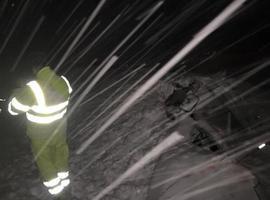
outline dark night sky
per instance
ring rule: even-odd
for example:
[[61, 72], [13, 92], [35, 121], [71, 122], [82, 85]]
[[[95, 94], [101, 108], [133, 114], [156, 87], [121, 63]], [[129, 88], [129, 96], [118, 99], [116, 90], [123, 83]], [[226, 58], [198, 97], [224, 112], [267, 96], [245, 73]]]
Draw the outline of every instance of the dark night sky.
[[[28, 73], [30, 68], [43, 58], [46, 63], [53, 54], [55, 57], [49, 64], [55, 67], [74, 37], [74, 35], [58, 54], [54, 54], [64, 40], [79, 23], [90, 15], [100, 1], [95, 0], [87, 1], [44, 0], [40, 1], [2, 0], [0, 16], [0, 39], [2, 43], [6, 40], [24, 6], [28, 1], [28, 5], [17, 26], [0, 56], [1, 64], [1, 75], [10, 77], [23, 76]], [[225, 70], [231, 72], [247, 66], [253, 62], [261, 61], [269, 56], [270, 44], [269, 34], [270, 30], [270, 2], [266, 0], [249, 0], [241, 10], [227, 23], [209, 37], [194, 50], [185, 60], [190, 68], [210, 55], [217, 54], [213, 58], [196, 68], [196, 72], [209, 73]], [[128, 66], [122, 64], [128, 61], [129, 66], [138, 61], [138, 65], [147, 62], [149, 68], [158, 62], [164, 63], [188, 42], [197, 31], [217, 15], [231, 1], [227, 0], [212, 1], [208, 0], [199, 1], [181, 0], [166, 0], [164, 4], [132, 38], [128, 43], [117, 52], [118, 56], [133, 41], [158, 17], [158, 21], [127, 51], [121, 56], [115, 69], [121, 67], [123, 72]], [[154, 0], [108, 0], [103, 7], [89, 28], [88, 31], [99, 22], [97, 27], [81, 44], [62, 67], [60, 71], [64, 71], [78, 55], [80, 51], [93, 41], [120, 12], [127, 11], [120, 19], [99, 41], [72, 69], [69, 74], [77, 73], [82, 70], [96, 57], [101, 62], [110, 52], [139, 22], [140, 16], [158, 1]], [[45, 20], [27, 49], [14, 73], [8, 73], [41, 16], [45, 16]], [[162, 37], [165, 37], [147, 55], [141, 58], [144, 53]], [[63, 23], [77, 4], [81, 3], [76, 11], [62, 27]], [[237, 41], [237, 43], [233, 46], [224, 50], [223, 49]], [[168, 28], [161, 32], [159, 32], [168, 25]], [[1, 82], [5, 79], [1, 76]], [[130, 60], [137, 53], [139, 54]]]

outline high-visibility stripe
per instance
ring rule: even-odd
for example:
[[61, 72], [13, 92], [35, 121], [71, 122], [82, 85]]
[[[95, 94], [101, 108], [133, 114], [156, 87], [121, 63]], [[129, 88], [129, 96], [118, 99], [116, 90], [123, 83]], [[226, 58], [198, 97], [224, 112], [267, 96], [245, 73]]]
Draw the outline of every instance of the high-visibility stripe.
[[58, 177], [54, 178], [49, 181], [46, 181], [42, 183], [47, 187], [53, 187], [59, 184], [60, 180], [60, 179], [61, 178]]
[[45, 106], [45, 107], [37, 105], [32, 106], [31, 109], [35, 112], [41, 114], [52, 114], [58, 112], [62, 110], [66, 107], [67, 107], [67, 106], [69, 102], [67, 101], [64, 102], [56, 105], [50, 106]]
[[70, 183], [70, 179], [65, 179], [63, 180], [62, 180], [60, 184], [64, 187], [67, 187]]
[[25, 112], [29, 111], [30, 109], [37, 113], [42, 114], [50, 114], [61, 111], [62, 110], [68, 105], [68, 101], [66, 101], [62, 103], [56, 105], [43, 107], [35, 105], [31, 107], [30, 107], [26, 105], [21, 104], [16, 98], [13, 98], [11, 102], [8, 105], [8, 110], [11, 115], [17, 115], [19, 114], [13, 111], [12, 112], [12, 107], [13, 107], [17, 110]]
[[62, 76], [61, 76], [66, 83], [68, 87], [69, 91], [69, 94], [72, 93], [72, 88], [69, 82], [66, 77]]
[[46, 107], [44, 94], [40, 86], [37, 81], [32, 81], [26, 84], [32, 89], [32, 90], [34, 94], [37, 101], [37, 104], [40, 106], [44, 106], [45, 108], [45, 105]]
[[57, 186], [50, 189], [48, 189], [49, 193], [53, 195], [56, 195], [62, 192], [64, 188], [64, 186], [60, 185]]
[[52, 114], [60, 111], [64, 109], [68, 105], [68, 101], [66, 101], [56, 105], [48, 106], [46, 104], [44, 94], [41, 87], [40, 86], [37, 81], [32, 81], [27, 84], [32, 90], [34, 94], [37, 101], [37, 105], [32, 106], [31, 109], [35, 112], [39, 114]]
[[12, 112], [12, 108], [11, 101], [8, 105], [8, 112], [12, 115], [18, 115], [18, 113], [17, 113], [13, 111]]
[[[66, 112], [67, 110], [67, 106], [69, 102], [68, 100], [64, 102], [55, 105], [49, 106], [46, 105], [44, 94], [41, 87], [37, 81], [32, 81], [26, 84], [31, 88], [31, 89], [35, 97], [37, 104], [30, 107], [31, 106], [23, 105], [15, 98], [14, 97], [8, 107], [8, 110], [10, 114], [14, 115], [18, 115], [19, 114], [15, 112], [11, 109], [13, 108], [17, 109], [15, 110], [26, 112], [26, 116], [28, 120], [37, 123], [44, 124], [48, 124], [52, 122], [62, 118]], [[71, 94], [72, 90], [72, 89], [67, 79], [63, 76], [62, 77], [64, 81], [65, 81], [68, 86], [69, 91]], [[34, 114], [27, 111], [31, 110], [36, 113]], [[50, 116], [38, 116], [40, 115], [52, 115]]]
[[259, 149], [263, 149], [266, 145], [265, 143], [262, 144], [258, 146]]
[[65, 172], [61, 172], [57, 173], [58, 177], [61, 179], [65, 179], [69, 176], [69, 172], [67, 171]]
[[43, 124], [48, 124], [52, 122], [62, 118], [66, 112], [67, 111], [66, 109], [60, 113], [50, 116], [38, 116], [28, 113], [26, 113], [26, 116], [28, 120], [36, 123]]
[[31, 108], [29, 106], [22, 104], [14, 97], [11, 101], [11, 105], [16, 109], [20, 111], [26, 112]]

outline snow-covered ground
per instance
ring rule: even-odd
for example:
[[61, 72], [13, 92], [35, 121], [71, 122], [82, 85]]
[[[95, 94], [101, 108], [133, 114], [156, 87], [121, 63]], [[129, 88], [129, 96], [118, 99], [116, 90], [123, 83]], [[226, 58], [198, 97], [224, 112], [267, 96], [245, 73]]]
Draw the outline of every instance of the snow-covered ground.
[[[161, 81], [156, 87], [156, 90], [153, 91], [139, 101], [126, 113], [122, 116], [96, 141], [84, 152], [79, 155], [75, 155], [75, 150], [79, 147], [80, 143], [90, 136], [104, 121], [108, 115], [118, 104], [114, 106], [89, 127], [81, 132], [80, 129], [97, 116], [100, 111], [95, 114], [84, 123], [84, 119], [99, 105], [109, 98], [104, 94], [92, 102], [81, 106], [71, 118], [69, 140], [71, 151], [70, 165], [71, 175], [71, 194], [78, 199], [92, 199], [107, 186], [110, 184], [147, 153], [173, 130], [175, 126], [166, 116], [164, 108], [164, 100], [172, 91], [172, 87], [169, 83]], [[191, 166], [195, 166], [202, 162], [209, 160], [213, 155], [210, 153], [205, 154], [192, 147], [184, 155], [178, 154], [190, 144], [176, 145], [176, 146], [163, 156], [145, 167], [136, 174], [128, 179], [122, 184], [102, 199], [115, 200], [144, 200], [150, 198], [149, 193], [154, 192], [151, 188], [156, 181], [157, 173], [162, 168], [167, 177], [175, 176], [175, 171], [171, 168], [178, 168], [182, 170]], [[38, 177], [38, 172], [35, 165], [33, 164], [30, 149], [26, 149], [25, 152], [18, 153], [17, 158], [5, 164], [3, 170], [0, 174], [1, 184], [1, 199], [10, 200], [14, 200], [49, 199]], [[208, 170], [197, 171], [195, 176], [186, 175], [184, 179], [180, 179], [179, 186], [175, 189], [181, 192], [184, 187], [189, 193], [193, 187], [197, 189], [201, 187], [198, 181], [213, 174], [220, 174], [213, 177], [213, 180], [207, 180], [209, 185], [220, 182], [218, 177], [236, 176], [240, 174], [245, 174], [244, 180], [247, 180], [247, 184], [243, 182], [243, 179], [238, 180], [237, 185], [244, 184], [246, 189], [237, 193], [238, 194], [246, 193], [248, 191], [253, 194], [252, 189], [255, 179], [248, 171], [235, 164], [231, 160], [229, 165], [221, 165], [217, 168]], [[199, 92], [204, 93], [209, 90], [205, 86], [215, 82], [220, 78], [214, 79], [210, 77], [196, 77], [201, 83], [201, 88]], [[131, 83], [126, 83], [118, 92], [115, 97], [127, 90]], [[101, 110], [112, 102], [110, 99], [102, 108]], [[213, 194], [222, 193], [222, 190], [216, 190]], [[178, 156], [175, 163], [175, 155], [179, 155]], [[203, 199], [198, 197], [193, 199]], [[203, 185], [202, 189], [207, 186]]]

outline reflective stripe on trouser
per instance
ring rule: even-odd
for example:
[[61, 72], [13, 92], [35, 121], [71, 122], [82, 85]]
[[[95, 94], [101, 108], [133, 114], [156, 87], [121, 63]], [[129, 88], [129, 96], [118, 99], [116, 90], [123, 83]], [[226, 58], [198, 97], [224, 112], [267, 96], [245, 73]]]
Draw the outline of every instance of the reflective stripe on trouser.
[[32, 146], [32, 150], [35, 157], [40, 151], [42, 148], [42, 151], [36, 159], [36, 162], [41, 175], [45, 183], [46, 182], [58, 178], [58, 173], [60, 172], [64, 172], [68, 171], [68, 147], [65, 138], [59, 137], [55, 137], [43, 150], [43, 146], [47, 143], [45, 142], [48, 141], [43, 139], [39, 140], [35, 138], [31, 138]]
[[62, 181], [57, 185], [53, 187], [48, 187], [48, 189], [49, 193], [53, 195], [57, 195], [61, 193], [65, 187], [67, 187], [69, 185], [70, 181], [69, 179], [66, 179]]
[[[48, 189], [48, 192], [53, 195], [57, 195], [61, 193], [65, 187], [66, 187], [70, 184], [70, 180], [68, 176], [70, 174], [67, 172], [60, 172], [59, 174], [58, 172], [58, 177], [55, 178], [49, 181], [45, 181], [44, 184]], [[59, 175], [60, 173], [60, 177]], [[63, 175], [65, 176], [62, 176]], [[60, 178], [61, 177], [63, 178]]]

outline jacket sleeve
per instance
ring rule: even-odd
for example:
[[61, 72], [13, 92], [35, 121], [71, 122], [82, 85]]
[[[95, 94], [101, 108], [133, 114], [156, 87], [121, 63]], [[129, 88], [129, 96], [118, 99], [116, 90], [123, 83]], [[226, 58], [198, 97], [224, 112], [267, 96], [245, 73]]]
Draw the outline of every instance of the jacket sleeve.
[[65, 76], [61, 76], [62, 80], [64, 80], [65, 83], [64, 83], [63, 87], [65, 88], [62, 90], [66, 92], [67, 90], [68, 92], [67, 96], [71, 96], [69, 95], [71, 94], [73, 90], [71, 86], [69, 81], [68, 80]]
[[13, 92], [10, 98], [10, 100], [8, 106], [8, 110], [11, 115], [16, 115], [21, 114], [27, 112], [34, 103], [35, 99], [34, 101], [33, 95], [31, 90], [28, 86], [24, 86], [26, 87], [15, 89]]

